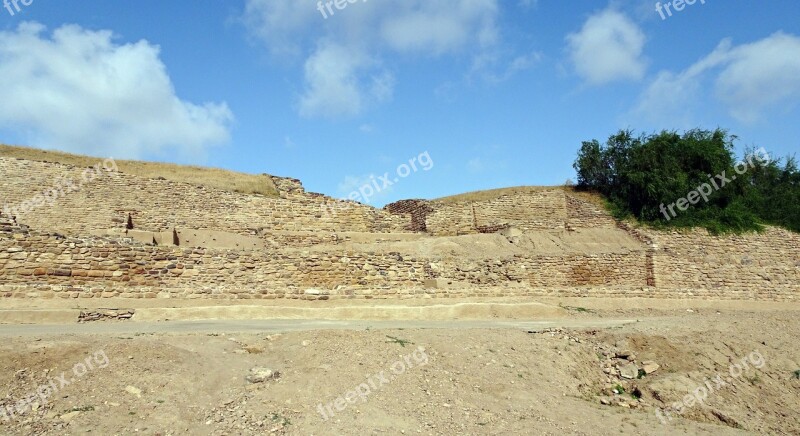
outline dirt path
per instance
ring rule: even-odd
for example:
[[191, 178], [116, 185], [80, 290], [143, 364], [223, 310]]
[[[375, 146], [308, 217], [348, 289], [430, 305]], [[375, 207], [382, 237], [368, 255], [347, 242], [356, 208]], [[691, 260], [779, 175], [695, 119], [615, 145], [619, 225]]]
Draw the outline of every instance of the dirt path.
[[45, 325], [0, 325], [0, 337], [57, 335], [58, 334], [81, 335], [156, 334], [170, 333], [175, 334], [198, 333], [204, 334], [221, 333], [275, 333], [332, 330], [346, 330], [429, 329], [446, 329], [451, 330], [474, 329], [510, 329], [539, 331], [550, 328], [609, 328], [637, 321], [634, 319], [560, 319], [556, 320], [528, 321], [501, 320], [487, 321], [371, 321], [285, 320], [245, 320], [241, 321], [223, 320], [201, 321], [137, 322], [100, 322], [81, 324]]

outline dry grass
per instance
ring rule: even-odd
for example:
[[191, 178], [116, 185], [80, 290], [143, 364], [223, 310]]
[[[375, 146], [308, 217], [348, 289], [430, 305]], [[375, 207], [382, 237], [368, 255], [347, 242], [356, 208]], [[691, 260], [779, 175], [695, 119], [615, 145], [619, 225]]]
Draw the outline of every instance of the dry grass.
[[485, 201], [494, 199], [506, 195], [513, 195], [557, 189], [572, 189], [561, 186], [521, 186], [519, 187], [513, 187], [471, 192], [444, 197], [434, 200], [443, 203], [453, 203], [475, 201]]
[[574, 188], [564, 188], [568, 189], [568, 193], [580, 199], [588, 202], [593, 204], [598, 207], [602, 210], [607, 210], [607, 202], [605, 198], [600, 194], [595, 192], [590, 192], [578, 190]]
[[[222, 169], [193, 166], [185, 166], [167, 163], [116, 160], [119, 171], [144, 178], [162, 178], [172, 181], [204, 186], [217, 189], [248, 194], [259, 194], [272, 197], [278, 197], [278, 191], [271, 178], [265, 175], [256, 175], [236, 172]], [[21, 159], [45, 162], [52, 162], [80, 167], [90, 167], [101, 161], [105, 158], [77, 155], [56, 151], [50, 151], [24, 147], [12, 146], [0, 144], [0, 157], [11, 157]]]

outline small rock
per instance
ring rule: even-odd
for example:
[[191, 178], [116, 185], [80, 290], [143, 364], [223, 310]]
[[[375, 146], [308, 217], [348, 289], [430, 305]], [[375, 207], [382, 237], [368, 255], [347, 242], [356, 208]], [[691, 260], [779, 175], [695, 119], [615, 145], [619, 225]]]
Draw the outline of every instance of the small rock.
[[653, 361], [643, 361], [642, 364], [642, 368], [646, 374], [650, 374], [656, 371], [660, 368], [660, 365], [659, 365]]
[[125, 391], [140, 398], [141, 398], [142, 391], [138, 388], [128, 385], [125, 389]]
[[615, 353], [615, 357], [623, 359], [626, 359], [630, 357], [634, 353], [630, 350], [624, 350], [618, 351]]
[[627, 379], [636, 379], [638, 376], [638, 367], [634, 364], [630, 363], [625, 365], [624, 365], [619, 368], [620, 376]]
[[246, 376], [246, 380], [250, 383], [260, 383], [264, 382], [268, 380], [272, 380], [276, 379], [280, 377], [280, 373], [269, 368], [265, 367], [255, 367], [250, 370], [248, 375]]
[[303, 340], [301, 344], [304, 347], [310, 346], [311, 342], [307, 340]]

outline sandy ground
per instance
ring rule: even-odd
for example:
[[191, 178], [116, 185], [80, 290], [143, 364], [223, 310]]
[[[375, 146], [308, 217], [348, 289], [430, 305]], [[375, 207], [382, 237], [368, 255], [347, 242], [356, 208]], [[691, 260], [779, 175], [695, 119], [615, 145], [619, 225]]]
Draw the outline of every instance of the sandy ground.
[[[663, 434], [800, 434], [800, 378], [800, 352], [795, 344], [800, 328], [797, 310], [670, 309], [587, 309], [569, 306], [569, 317], [533, 329], [519, 323], [432, 325], [364, 323], [323, 330], [294, 329], [280, 326], [262, 331], [221, 324], [195, 331], [170, 329], [166, 323], [147, 333], [138, 328], [111, 328], [119, 323], [68, 331], [19, 331], [10, 326], [0, 327], [0, 407], [0, 434], [202, 435], [267, 434], [314, 435], [387, 434], [582, 434], [586, 435]], [[660, 368], [633, 380], [620, 378], [616, 368], [653, 360]], [[683, 397], [706, 386], [701, 402]], [[252, 378], [254, 368], [261, 368], [262, 382]], [[619, 324], [625, 318], [639, 322]]]

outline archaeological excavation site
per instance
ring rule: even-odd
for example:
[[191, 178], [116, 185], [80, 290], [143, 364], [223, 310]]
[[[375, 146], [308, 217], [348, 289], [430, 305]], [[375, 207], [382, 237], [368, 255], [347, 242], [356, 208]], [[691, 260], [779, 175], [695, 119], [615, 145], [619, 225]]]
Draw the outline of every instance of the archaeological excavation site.
[[[481, 192], [435, 200], [403, 200], [378, 208], [305, 191], [300, 180], [263, 175], [261, 182], [274, 188], [274, 195], [237, 193], [211, 187], [102, 169], [87, 185], [52, 201], [26, 205], [29, 210], [18, 216], [0, 215], [0, 295], [5, 299], [63, 300], [144, 299], [199, 300], [370, 300], [405, 299], [437, 301], [467, 297], [605, 297], [761, 301], [796, 301], [800, 293], [800, 236], [773, 226], [762, 233], [714, 237], [704, 230], [658, 231], [615, 220], [605, 210], [600, 198], [565, 187], [523, 187]], [[8, 204], [36, 203], [36, 195], [49, 190], [58, 179], [82, 180], [85, 168], [56, 163], [0, 157], [2, 176], [1, 198]]]
[[194, 180], [175, 168], [146, 169], [147, 163], [84, 157], [6, 147], [0, 155], [0, 197], [5, 203], [0, 219], [0, 385], [0, 434], [320, 434], [799, 434], [800, 355], [796, 346], [800, 289], [800, 235], [771, 225], [762, 231], [715, 235], [703, 229], [659, 229], [610, 215], [601, 196], [568, 186], [503, 188], [436, 199], [400, 200], [379, 208], [306, 191], [297, 178], [222, 172], [227, 185], [211, 181], [212, 169], [188, 168]]

